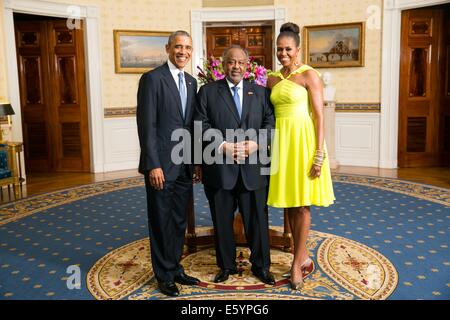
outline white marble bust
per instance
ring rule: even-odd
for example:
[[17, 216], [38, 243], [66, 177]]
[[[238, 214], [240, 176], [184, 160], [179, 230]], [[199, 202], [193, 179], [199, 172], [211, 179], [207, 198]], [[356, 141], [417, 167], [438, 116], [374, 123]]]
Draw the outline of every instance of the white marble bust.
[[324, 84], [324, 90], [323, 88], [324, 97], [324, 101], [326, 102], [330, 102], [335, 101], [335, 97], [336, 89], [335, 87], [331, 85], [331, 81], [332, 77], [331, 73], [327, 72], [324, 72], [322, 76], [322, 80]]

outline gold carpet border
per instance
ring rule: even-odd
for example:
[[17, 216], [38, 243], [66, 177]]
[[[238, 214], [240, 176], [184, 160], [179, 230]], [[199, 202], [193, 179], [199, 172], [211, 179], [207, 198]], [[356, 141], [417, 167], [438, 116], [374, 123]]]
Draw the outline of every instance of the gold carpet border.
[[[95, 183], [52, 192], [34, 196], [6, 204], [0, 206], [0, 226], [48, 209], [98, 195], [114, 191], [145, 185], [142, 176], [135, 177]], [[391, 178], [344, 174], [333, 174], [333, 181], [343, 183], [354, 184], [371, 187], [387, 191], [403, 194], [443, 205], [450, 206], [450, 190], [429, 185], [421, 184], [409, 181]]]
[[402, 194], [414, 197], [436, 203], [446, 206], [450, 206], [450, 189], [442, 188], [430, 185], [422, 184], [406, 180], [402, 180], [393, 178], [368, 176], [364, 175], [354, 175], [336, 173], [332, 175], [333, 182], [348, 183], [377, 188], [383, 190]]
[[127, 178], [89, 184], [43, 194], [30, 197], [0, 206], [0, 226], [7, 224], [45, 210], [62, 205], [114, 191], [140, 186], [144, 186], [144, 179], [140, 176]]

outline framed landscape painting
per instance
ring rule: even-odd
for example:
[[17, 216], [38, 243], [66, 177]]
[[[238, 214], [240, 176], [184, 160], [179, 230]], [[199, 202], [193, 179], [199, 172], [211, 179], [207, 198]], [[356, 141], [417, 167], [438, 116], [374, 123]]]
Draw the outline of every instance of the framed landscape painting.
[[354, 23], [338, 24], [312, 26], [305, 26], [303, 35], [304, 45], [304, 56], [305, 63], [313, 67], [321, 68], [342, 67], [360, 67], [364, 66], [364, 34], [365, 26], [364, 22], [358, 22]]
[[115, 69], [115, 73], [143, 73], [152, 69], [166, 62], [167, 58], [165, 47], [171, 32], [130, 31], [122, 30], [114, 30]]

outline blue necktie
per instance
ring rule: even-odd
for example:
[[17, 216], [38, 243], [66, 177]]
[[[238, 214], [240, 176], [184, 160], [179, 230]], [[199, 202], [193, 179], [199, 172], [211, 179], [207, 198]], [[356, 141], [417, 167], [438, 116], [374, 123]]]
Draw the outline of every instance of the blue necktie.
[[183, 117], [184, 118], [185, 118], [185, 114], [187, 99], [186, 89], [184, 79], [184, 74], [185, 73], [181, 72], [178, 74], [179, 80], [179, 91], [182, 105]]
[[239, 115], [239, 118], [241, 118], [242, 110], [239, 94], [238, 90], [240, 89], [236, 86], [232, 87], [232, 88], [234, 92], [233, 98]]

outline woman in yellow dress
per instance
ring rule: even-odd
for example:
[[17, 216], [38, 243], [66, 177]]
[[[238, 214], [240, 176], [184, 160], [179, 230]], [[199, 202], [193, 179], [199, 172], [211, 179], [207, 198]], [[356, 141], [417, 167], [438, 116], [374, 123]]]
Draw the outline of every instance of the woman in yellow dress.
[[289, 220], [294, 242], [294, 256], [291, 268], [291, 287], [296, 290], [300, 290], [303, 286], [303, 272], [312, 267], [312, 260], [309, 258], [306, 243], [310, 227], [310, 206], [330, 206], [335, 200], [324, 138], [323, 103], [323, 88], [319, 73], [309, 66], [299, 63], [300, 44], [299, 27], [293, 23], [284, 23], [281, 28], [277, 41], [277, 57], [283, 68], [279, 71], [269, 74], [267, 85], [271, 92], [270, 98], [275, 110], [276, 124], [276, 131], [272, 145], [272, 155], [268, 205], [279, 208], [287, 208]]

